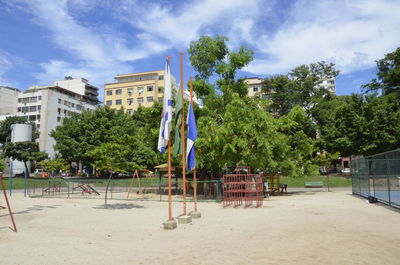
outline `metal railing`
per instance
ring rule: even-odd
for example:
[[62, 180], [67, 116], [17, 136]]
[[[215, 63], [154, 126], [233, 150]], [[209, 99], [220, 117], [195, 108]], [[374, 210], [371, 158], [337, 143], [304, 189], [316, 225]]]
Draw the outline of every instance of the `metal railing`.
[[[30, 197], [39, 197], [78, 198], [104, 199], [105, 197], [108, 179], [69, 178], [49, 178], [47, 179], [30, 179], [28, 186], [28, 193]], [[107, 199], [124, 200], [141, 200], [164, 201], [168, 201], [167, 182], [167, 178], [140, 178], [140, 184], [136, 178], [132, 183], [132, 178], [118, 179], [111, 180], [107, 194]], [[222, 187], [219, 180], [198, 181], [197, 182], [197, 197], [198, 201], [216, 201], [218, 202], [222, 200]], [[173, 201], [183, 201], [183, 190], [182, 179], [173, 179], [172, 186], [172, 197]], [[193, 201], [193, 181], [187, 180], [187, 201]]]
[[367, 157], [363, 157], [353, 160], [351, 165], [352, 171], [352, 193], [358, 195], [365, 197], [373, 196], [379, 200], [379, 201], [394, 207], [400, 207], [400, 149], [395, 150]]

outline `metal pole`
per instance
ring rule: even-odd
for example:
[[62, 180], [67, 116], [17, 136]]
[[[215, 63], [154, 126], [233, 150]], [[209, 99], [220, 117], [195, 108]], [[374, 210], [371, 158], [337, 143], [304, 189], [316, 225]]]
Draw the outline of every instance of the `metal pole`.
[[13, 224], [14, 230], [16, 233], [17, 231], [17, 230], [13, 215], [12, 211], [11, 210], [9, 202], [7, 196], [2, 176], [3, 176], [3, 174], [1, 171], [0, 176], [0, 180], [3, 192], [6, 202], [9, 213]]
[[186, 170], [185, 155], [186, 157], [185, 148], [185, 124], [184, 119], [185, 121], [184, 108], [184, 90], [183, 92], [184, 87], [183, 82], [184, 82], [183, 77], [183, 54], [181, 51], [180, 56], [180, 83], [182, 102], [182, 113], [181, 118], [182, 116], [181, 123], [181, 136], [182, 156], [182, 172], [183, 192], [183, 215], [185, 216], [187, 215], [186, 206]]
[[[197, 212], [197, 186], [196, 165], [193, 170], [193, 178], [194, 184], [193, 182], [194, 196], [194, 211]], [[192, 76], [190, 76], [190, 102], [193, 108], [193, 85]]]
[[12, 191], [13, 177], [13, 164], [11, 159], [10, 164], [10, 178], [9, 183], [10, 181], [10, 188], [9, 186], [10, 191], [8, 192], [10, 192], [10, 196], [12, 195]]

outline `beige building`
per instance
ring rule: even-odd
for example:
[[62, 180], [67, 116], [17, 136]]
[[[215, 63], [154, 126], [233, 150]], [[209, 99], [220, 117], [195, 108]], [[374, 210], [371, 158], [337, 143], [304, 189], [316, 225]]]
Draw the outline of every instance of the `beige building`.
[[18, 89], [5, 86], [0, 86], [0, 115], [9, 116], [15, 115], [17, 107], [17, 102], [18, 96], [20, 92]]
[[257, 95], [259, 95], [263, 97], [264, 98], [266, 98], [267, 95], [266, 94], [262, 94], [261, 91], [263, 79], [258, 77], [250, 77], [246, 79], [245, 82], [248, 86], [248, 96], [253, 97]]
[[[115, 78], [117, 82], [113, 83], [105, 84], [104, 91], [104, 105], [116, 109], [124, 108], [130, 115], [141, 106], [145, 107], [149, 107], [153, 106], [154, 102], [162, 102], [165, 83], [164, 82], [164, 78], [165, 70], [160, 70], [158, 71], [154, 71], [138, 73], [117, 75]], [[176, 81], [175, 77], [171, 76], [172, 85], [172, 89], [176, 90]]]

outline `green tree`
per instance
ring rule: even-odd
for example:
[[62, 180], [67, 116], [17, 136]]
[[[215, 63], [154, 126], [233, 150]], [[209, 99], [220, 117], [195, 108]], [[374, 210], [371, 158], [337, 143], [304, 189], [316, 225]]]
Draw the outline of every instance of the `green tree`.
[[69, 165], [65, 160], [61, 158], [57, 158], [57, 159], [41, 161], [39, 164], [47, 171], [45, 172], [53, 172], [51, 171], [57, 172], [60, 170], [65, 171], [69, 169]]
[[[199, 74], [195, 76], [194, 90], [202, 96], [204, 105], [203, 109], [195, 108], [198, 130], [198, 137], [196, 143], [197, 165], [217, 173], [221, 172], [223, 168], [232, 167], [239, 165], [249, 165], [255, 169], [264, 168], [274, 172], [283, 170], [290, 176], [307, 172], [312, 166], [305, 166], [303, 162], [310, 159], [313, 149], [312, 141], [301, 129], [299, 124], [305, 124], [306, 117], [305, 112], [299, 107], [294, 113], [282, 120], [273, 118], [270, 113], [266, 111], [271, 102], [255, 98], [248, 98], [247, 93], [247, 86], [244, 79], [236, 78], [236, 72], [251, 61], [253, 52], [244, 47], [240, 48], [238, 52], [229, 51], [226, 44], [227, 39], [219, 36], [213, 38], [205, 36], [190, 45], [189, 51], [192, 64]], [[216, 77], [216, 81], [211, 84], [210, 79]]]
[[24, 162], [25, 168], [27, 174], [29, 173], [28, 171], [27, 162], [39, 162], [47, 158], [48, 158], [48, 154], [43, 152], [40, 152], [38, 143], [34, 142], [30, 142], [29, 141], [25, 142], [7, 143], [4, 147], [4, 156], [17, 160]]
[[108, 107], [102, 108], [98, 107], [94, 112], [85, 111], [80, 114], [75, 114], [71, 117], [64, 120], [62, 125], [57, 127], [54, 131], [51, 132], [51, 136], [56, 140], [56, 144], [54, 147], [62, 156], [67, 162], [77, 162], [81, 161], [89, 164], [94, 162], [88, 152], [105, 143], [109, 142], [116, 137], [124, 135], [134, 135], [136, 131], [136, 125], [131, 116], [127, 114], [122, 110], [115, 110]]
[[16, 124], [28, 124], [32, 125], [32, 139], [34, 140], [38, 138], [39, 134], [34, 123], [30, 122], [27, 122], [27, 118], [26, 117], [12, 116], [11, 117], [7, 117], [4, 121], [0, 123], [0, 143], [4, 145], [7, 141], [11, 141], [11, 125]]
[[377, 77], [371, 80], [371, 82], [362, 86], [365, 92], [382, 91], [382, 94], [385, 95], [395, 92], [400, 93], [400, 46], [396, 50], [390, 53], [386, 54], [384, 58], [376, 61], [377, 65]]
[[310, 110], [318, 99], [329, 95], [329, 92], [321, 85], [324, 80], [335, 77], [339, 74], [339, 71], [335, 69], [334, 64], [322, 61], [308, 65], [302, 65], [295, 68], [286, 75], [279, 75], [266, 78], [263, 83], [262, 92], [267, 94], [272, 101], [270, 111], [275, 115], [279, 116], [287, 115], [294, 106], [299, 105], [307, 110], [307, 115], [310, 115]]

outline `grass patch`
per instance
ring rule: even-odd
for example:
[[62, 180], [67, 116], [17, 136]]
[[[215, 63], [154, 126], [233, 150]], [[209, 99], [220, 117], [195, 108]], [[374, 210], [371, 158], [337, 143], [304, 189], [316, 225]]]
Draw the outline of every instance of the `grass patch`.
[[288, 185], [288, 187], [304, 187], [306, 181], [307, 182], [323, 181], [324, 185], [324, 186], [328, 186], [328, 182], [330, 187], [350, 187], [352, 186], [352, 182], [351, 178], [349, 178], [343, 177], [339, 175], [335, 175], [325, 176], [320, 175], [316, 176], [308, 176], [292, 178], [290, 177], [281, 177], [281, 183], [284, 183]]

